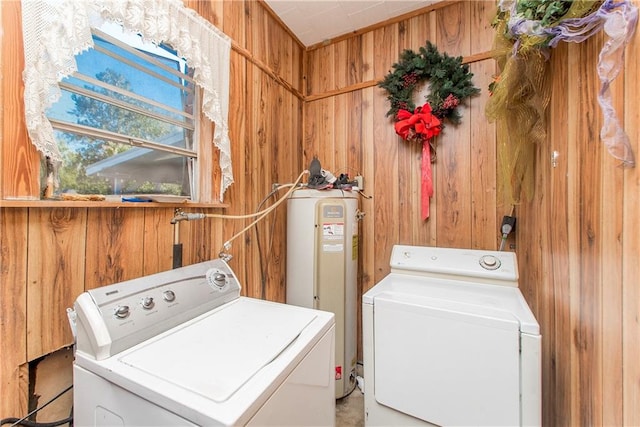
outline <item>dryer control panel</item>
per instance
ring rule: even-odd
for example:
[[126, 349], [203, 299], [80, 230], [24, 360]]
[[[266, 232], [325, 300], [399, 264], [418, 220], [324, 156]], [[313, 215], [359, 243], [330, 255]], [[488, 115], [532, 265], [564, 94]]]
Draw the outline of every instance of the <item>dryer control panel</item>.
[[392, 272], [396, 273], [465, 279], [477, 282], [511, 286], [518, 287], [518, 268], [515, 253], [510, 252], [449, 248], [397, 245], [393, 249], [390, 264]]
[[87, 291], [77, 298], [73, 310], [69, 309], [69, 315], [76, 332], [76, 349], [100, 360], [118, 353], [130, 347], [234, 300], [240, 296], [240, 286], [234, 273], [223, 260], [217, 259], [155, 274]]

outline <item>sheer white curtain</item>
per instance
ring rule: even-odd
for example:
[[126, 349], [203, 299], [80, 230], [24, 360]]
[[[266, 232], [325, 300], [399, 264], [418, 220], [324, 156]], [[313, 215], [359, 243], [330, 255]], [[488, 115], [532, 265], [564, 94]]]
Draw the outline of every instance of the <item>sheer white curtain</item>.
[[23, 77], [25, 85], [25, 115], [29, 135], [32, 142], [40, 152], [56, 161], [62, 160], [53, 133], [53, 129], [45, 114], [46, 109], [59, 99], [61, 94], [58, 84], [62, 79], [77, 70], [75, 55], [93, 46], [90, 28], [106, 20], [119, 23], [126, 29], [141, 34], [146, 41], [169, 43], [194, 69], [194, 79], [197, 85], [203, 89], [202, 112], [215, 124], [214, 143], [220, 150], [220, 166], [222, 171], [221, 196], [233, 181], [230, 142], [228, 132], [229, 69], [231, 42], [227, 36], [203, 18], [184, 6], [180, 0], [22, 0], [22, 15], [25, 62]]

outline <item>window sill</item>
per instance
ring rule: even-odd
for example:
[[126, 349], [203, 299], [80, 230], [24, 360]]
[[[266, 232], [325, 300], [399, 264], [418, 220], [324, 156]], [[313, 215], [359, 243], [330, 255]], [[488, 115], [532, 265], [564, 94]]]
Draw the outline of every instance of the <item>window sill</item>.
[[131, 202], [109, 201], [70, 201], [48, 200], [0, 200], [0, 208], [58, 208], [130, 208], [170, 208], [174, 207], [189, 208], [227, 208], [229, 205], [225, 203], [202, 203], [186, 201], [180, 202]]

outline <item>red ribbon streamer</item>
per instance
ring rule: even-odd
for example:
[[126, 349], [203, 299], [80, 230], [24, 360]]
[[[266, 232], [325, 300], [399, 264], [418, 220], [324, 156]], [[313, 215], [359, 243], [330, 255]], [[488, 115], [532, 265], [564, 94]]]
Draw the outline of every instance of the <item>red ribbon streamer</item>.
[[430, 214], [430, 198], [433, 194], [433, 187], [431, 163], [430, 148], [429, 141], [423, 141], [422, 148], [421, 173], [421, 215], [423, 220], [429, 219]]
[[397, 114], [397, 121], [395, 124], [395, 132], [405, 140], [418, 140], [422, 142], [421, 181], [421, 215], [423, 220], [427, 219], [430, 213], [429, 210], [430, 198], [433, 194], [433, 187], [430, 148], [429, 140], [439, 134], [442, 128], [440, 120], [432, 114], [431, 106], [427, 102], [421, 107], [417, 107], [413, 114], [406, 110], [400, 109]]

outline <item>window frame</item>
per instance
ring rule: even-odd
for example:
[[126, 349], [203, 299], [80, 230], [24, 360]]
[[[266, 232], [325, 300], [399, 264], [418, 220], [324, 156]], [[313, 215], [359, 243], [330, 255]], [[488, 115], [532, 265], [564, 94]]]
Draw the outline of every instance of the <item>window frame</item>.
[[52, 0], [22, 0], [21, 5], [23, 28], [22, 38], [25, 59], [23, 76], [24, 86], [25, 121], [30, 140], [41, 156], [57, 161], [60, 157], [51, 125], [43, 113], [59, 96], [59, 82], [75, 69], [75, 54], [92, 45], [90, 26], [103, 21], [119, 22], [125, 29], [141, 33], [146, 40], [165, 42], [175, 48], [178, 55], [186, 59], [195, 71], [194, 77], [200, 96], [202, 108], [199, 130], [200, 136], [193, 142], [198, 144], [200, 172], [196, 183], [198, 203], [222, 205], [225, 191], [234, 183], [228, 122], [231, 39], [214, 25], [178, 0], [162, 0], [153, 8], [145, 7], [146, 0], [129, 0], [125, 3], [114, 3], [110, 0], [88, 0], [81, 2], [60, 2]]
[[[204, 116], [201, 112], [202, 101], [200, 92], [193, 78], [186, 74], [172, 68], [154, 58], [152, 53], [142, 52], [133, 45], [98, 28], [92, 27], [91, 32], [94, 37], [102, 40], [120, 50], [128, 52], [138, 60], [126, 58], [114, 51], [94, 43], [92, 49], [111, 58], [121, 64], [141, 71], [150, 78], [185, 91], [181, 85], [149, 68], [154, 66], [162, 69], [179, 79], [184, 79], [192, 86], [188, 92], [193, 95], [194, 114], [175, 109], [171, 106], [99, 80], [78, 69], [69, 76], [80, 82], [76, 84], [64, 81], [59, 82], [60, 89], [76, 95], [84, 96], [124, 110], [130, 111], [183, 129], [191, 132], [191, 148], [177, 147], [134, 136], [58, 119], [47, 116], [54, 130], [122, 144], [135, 148], [139, 147], [183, 157], [188, 167], [190, 200], [196, 202], [200, 200], [198, 180], [200, 173], [200, 138], [199, 125]], [[86, 89], [81, 83], [86, 83], [127, 97], [161, 109], [187, 119], [183, 121], [166, 116], [126, 102], [102, 93]], [[128, 73], [124, 73], [123, 77], [130, 81], [132, 80]], [[121, 26], [123, 36], [127, 31]], [[135, 35], [142, 38], [140, 34]]]

